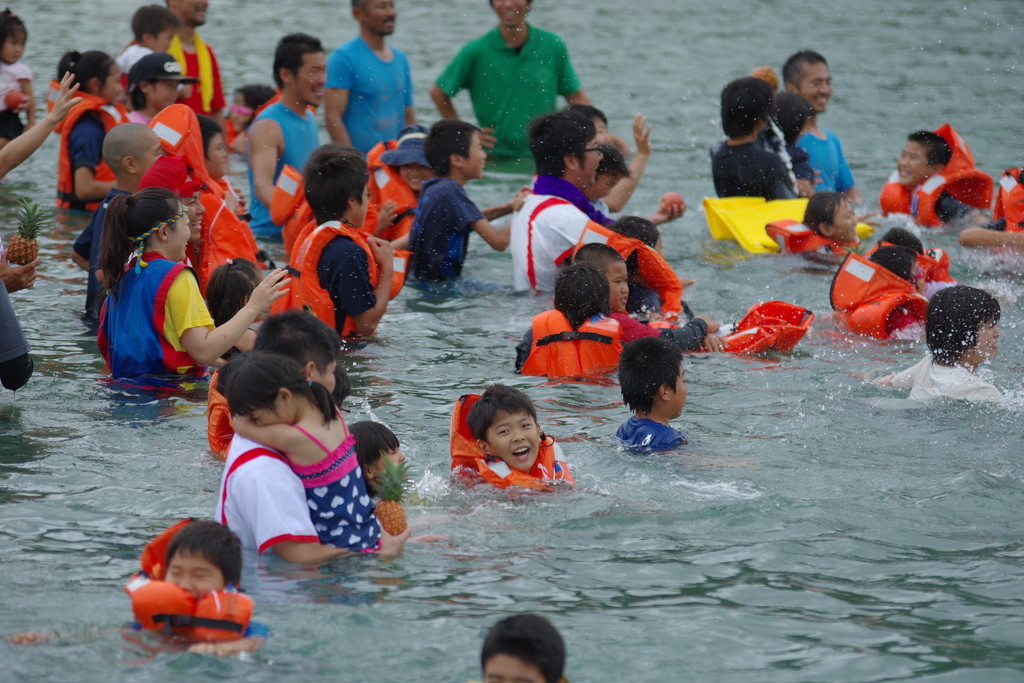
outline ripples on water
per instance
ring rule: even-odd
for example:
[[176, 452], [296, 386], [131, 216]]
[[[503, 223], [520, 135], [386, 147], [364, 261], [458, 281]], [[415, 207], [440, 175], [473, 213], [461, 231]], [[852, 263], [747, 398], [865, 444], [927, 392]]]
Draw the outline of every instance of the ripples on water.
[[[681, 191], [690, 203], [688, 216], [665, 231], [670, 257], [681, 272], [699, 281], [689, 296], [693, 308], [726, 320], [737, 318], [758, 298], [782, 298], [818, 311], [815, 328], [793, 354], [753, 358], [689, 355], [686, 453], [630, 458], [616, 449], [612, 432], [626, 416], [614, 386], [551, 383], [510, 375], [513, 344], [548, 300], [511, 293], [508, 259], [474, 240], [465, 282], [445, 290], [406, 289], [384, 321], [381, 340], [345, 357], [354, 385], [350, 420], [376, 418], [392, 426], [419, 472], [411, 514], [418, 531], [449, 535], [448, 545], [414, 545], [395, 563], [352, 557], [313, 571], [249, 558], [245, 583], [274, 636], [256, 657], [224, 661], [156, 647], [158, 638], [126, 638], [113, 629], [129, 618], [121, 587], [146, 539], [181, 515], [210, 516], [221, 468], [205, 451], [203, 386], [160, 398], [105, 381], [94, 340], [78, 319], [86, 280], [67, 258], [82, 219], [64, 219], [42, 240], [43, 279], [14, 299], [37, 361], [37, 374], [22, 392], [0, 396], [0, 609], [4, 634], [33, 628], [63, 634], [51, 644], [23, 649], [0, 643], [4, 680], [168, 678], [459, 681], [474, 676], [482, 633], [501, 615], [528, 609], [547, 613], [567, 638], [573, 680], [872, 680], [906, 678], [1020, 680], [1023, 659], [1021, 510], [1021, 270], [1017, 258], [963, 252], [948, 233], [925, 238], [952, 251], [955, 277], [993, 291], [1004, 305], [1000, 356], [990, 370], [1009, 398], [1000, 406], [918, 405], [864, 380], [917, 362], [923, 346], [853, 339], [833, 329], [827, 304], [828, 275], [792, 258], [749, 258], [730, 244], [710, 242], [699, 204], [711, 188], [706, 147], [720, 137], [716, 101], [722, 84], [761, 63], [777, 64], [798, 47], [817, 46], [832, 62], [837, 92], [824, 124], [840, 133], [862, 190], [875, 197], [908, 131], [950, 120], [967, 137], [982, 168], [992, 173], [1020, 164], [1020, 40], [1024, 6], [1014, 2], [932, 3], [926, 17], [916, 3], [870, 1], [837, 7], [794, 2], [697, 4], [652, 0], [628, 11], [612, 0], [535, 3], [534, 22], [565, 35], [586, 89], [623, 135], [635, 110], [651, 116], [657, 151], [632, 206], [644, 214], [669, 190]], [[447, 424], [453, 399], [497, 378], [530, 390], [545, 428], [562, 441], [580, 488], [548, 496], [511, 495], [450, 485], [447, 474]], [[290, 3], [283, 23], [278, 2], [217, 0], [206, 31], [232, 86], [268, 79], [271, 46], [284, 30], [308, 30], [335, 46], [355, 30], [337, 2]], [[65, 47], [120, 49], [134, 3], [96, 0], [87, 12], [50, 0], [19, 5], [31, 31], [28, 53], [40, 90]], [[420, 117], [433, 121], [425, 90], [459, 44], [493, 23], [480, 0], [454, 0], [446, 4], [404, 2], [396, 42], [412, 55]], [[56, 139], [0, 186], [0, 222], [10, 226], [15, 196], [50, 201]], [[501, 202], [525, 177], [508, 169], [469, 186], [480, 204]]]

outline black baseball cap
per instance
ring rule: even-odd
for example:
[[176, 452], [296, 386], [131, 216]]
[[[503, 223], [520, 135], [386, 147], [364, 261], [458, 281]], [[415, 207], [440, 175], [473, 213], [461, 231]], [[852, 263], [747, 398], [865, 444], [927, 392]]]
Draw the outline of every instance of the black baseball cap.
[[170, 54], [162, 52], [155, 52], [144, 56], [132, 66], [129, 76], [129, 85], [130, 89], [145, 81], [162, 80], [169, 80], [184, 83], [197, 83], [199, 79], [183, 75], [180, 64]]

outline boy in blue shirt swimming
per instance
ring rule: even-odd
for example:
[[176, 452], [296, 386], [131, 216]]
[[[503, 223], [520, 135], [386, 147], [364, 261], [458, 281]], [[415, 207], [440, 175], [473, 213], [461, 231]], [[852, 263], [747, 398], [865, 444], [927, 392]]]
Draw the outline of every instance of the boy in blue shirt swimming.
[[671, 427], [669, 422], [682, 414], [687, 395], [682, 364], [682, 352], [677, 345], [659, 337], [640, 338], [626, 345], [621, 355], [618, 374], [622, 396], [626, 406], [634, 412], [634, 416], [621, 425], [616, 434], [626, 447], [654, 451], [670, 450], [688, 442], [685, 434]]

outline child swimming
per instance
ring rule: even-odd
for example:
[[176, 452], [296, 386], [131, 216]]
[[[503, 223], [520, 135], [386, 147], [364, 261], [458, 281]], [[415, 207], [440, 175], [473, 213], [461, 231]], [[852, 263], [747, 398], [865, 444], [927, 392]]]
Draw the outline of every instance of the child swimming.
[[764, 228], [785, 253], [798, 253], [812, 260], [836, 263], [842, 260], [847, 252], [858, 244], [857, 219], [851, 204], [842, 194], [833, 192], [818, 192], [808, 201], [802, 224], [789, 220], [782, 220], [767, 224]]
[[350, 433], [329, 390], [322, 384], [308, 380], [301, 365], [290, 357], [259, 351], [251, 351], [234, 358], [224, 372], [230, 371], [230, 382], [226, 388], [228, 403], [232, 412], [234, 429], [237, 434], [285, 453], [292, 470], [303, 483], [312, 521], [322, 543], [356, 552], [373, 552], [380, 548], [383, 532], [374, 514], [374, 509], [355, 450], [355, 439]]
[[978, 367], [983, 363], [994, 359], [998, 352], [1000, 305], [994, 297], [983, 290], [959, 284], [936, 293], [927, 307], [926, 340], [930, 354], [908, 370], [877, 379], [875, 383], [901, 388], [910, 388], [909, 399], [920, 399], [940, 397], [958, 398], [973, 401], [996, 401], [1003, 397], [997, 388], [977, 375]]
[[681, 416], [687, 397], [687, 391], [682, 364], [682, 352], [678, 346], [667, 340], [654, 337], [639, 339], [626, 345], [621, 357], [618, 374], [623, 401], [635, 415], [621, 425], [615, 435], [628, 447], [657, 451], [672, 449], [687, 442], [686, 435], [671, 427], [670, 421]]

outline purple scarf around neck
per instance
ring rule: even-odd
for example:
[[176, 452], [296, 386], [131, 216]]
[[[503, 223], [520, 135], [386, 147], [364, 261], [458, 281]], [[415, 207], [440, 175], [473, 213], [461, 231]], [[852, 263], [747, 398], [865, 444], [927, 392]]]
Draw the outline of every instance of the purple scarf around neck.
[[615, 221], [594, 207], [581, 190], [564, 179], [552, 176], [538, 175], [533, 190], [535, 194], [555, 196], [567, 200], [587, 215], [593, 221], [604, 226], [611, 225]]

